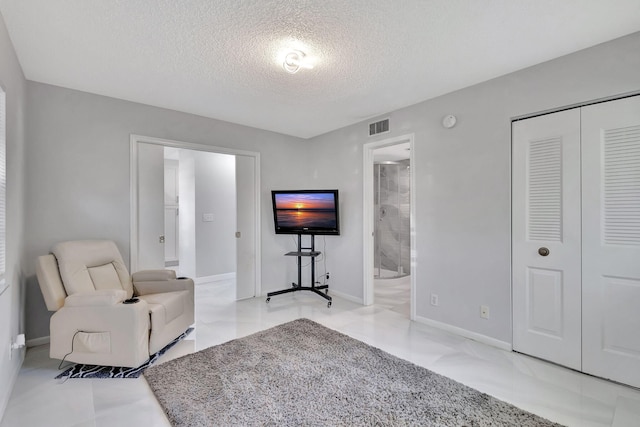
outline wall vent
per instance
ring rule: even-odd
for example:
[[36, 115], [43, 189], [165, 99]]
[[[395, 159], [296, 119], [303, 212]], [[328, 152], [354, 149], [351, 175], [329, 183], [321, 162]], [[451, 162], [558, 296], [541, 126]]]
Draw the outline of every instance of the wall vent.
[[369, 136], [377, 135], [378, 134], [382, 133], [389, 132], [389, 119], [385, 119], [383, 120], [369, 124]]

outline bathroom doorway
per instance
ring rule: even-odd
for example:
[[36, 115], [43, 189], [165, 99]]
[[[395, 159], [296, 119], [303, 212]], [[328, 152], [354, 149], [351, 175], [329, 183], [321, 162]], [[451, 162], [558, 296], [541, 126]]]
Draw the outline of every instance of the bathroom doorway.
[[[374, 278], [379, 279], [388, 279], [399, 278], [409, 275], [410, 271], [410, 164], [408, 148], [408, 144], [400, 144], [392, 147], [397, 152], [392, 156], [386, 154], [389, 150], [385, 148], [374, 151], [374, 203], [375, 207], [374, 260]], [[403, 154], [408, 157], [405, 159], [395, 159]], [[383, 153], [377, 153], [381, 150], [387, 150]], [[389, 160], [390, 156], [395, 160]]]
[[364, 186], [365, 230], [364, 234], [365, 262], [365, 304], [373, 304], [399, 313], [410, 318], [414, 317], [415, 284], [412, 272], [413, 266], [413, 237], [411, 220], [414, 207], [412, 187], [413, 180], [412, 161], [413, 135], [411, 135], [364, 145], [364, 170], [371, 171], [365, 175]]

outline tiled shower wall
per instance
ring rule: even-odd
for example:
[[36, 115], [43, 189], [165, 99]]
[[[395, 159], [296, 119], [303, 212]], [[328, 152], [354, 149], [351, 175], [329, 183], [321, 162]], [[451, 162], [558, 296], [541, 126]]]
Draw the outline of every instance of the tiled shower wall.
[[391, 164], [374, 164], [374, 183], [375, 223], [376, 221], [374, 255], [375, 275], [382, 277], [392, 277], [410, 274], [410, 166], [408, 159]]

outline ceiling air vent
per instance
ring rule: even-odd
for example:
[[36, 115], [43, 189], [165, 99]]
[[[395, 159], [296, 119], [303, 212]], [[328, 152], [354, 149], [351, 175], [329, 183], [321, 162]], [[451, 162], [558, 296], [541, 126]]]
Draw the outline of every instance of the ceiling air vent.
[[371, 136], [382, 133], [389, 132], [389, 119], [385, 119], [383, 120], [369, 124], [369, 136]]

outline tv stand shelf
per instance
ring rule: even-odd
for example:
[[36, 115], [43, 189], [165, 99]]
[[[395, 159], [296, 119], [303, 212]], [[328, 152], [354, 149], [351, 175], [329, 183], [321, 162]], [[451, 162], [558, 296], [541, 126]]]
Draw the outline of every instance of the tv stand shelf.
[[[314, 244], [314, 235], [310, 235], [311, 241], [311, 247], [302, 247], [302, 235], [298, 234], [298, 250], [286, 253], [285, 256], [294, 256], [298, 258], [297, 263], [298, 283], [292, 283], [292, 287], [287, 289], [272, 292], [268, 292], [266, 302], [268, 303], [272, 296], [293, 292], [304, 290], [311, 291], [319, 295], [327, 300], [327, 307], [331, 307], [332, 303], [332, 297], [328, 295], [328, 291], [329, 285], [324, 285], [316, 286], [315, 281], [315, 257], [321, 255], [321, 251], [315, 251]], [[311, 277], [311, 286], [302, 286], [302, 257], [311, 257], [310, 275]], [[320, 292], [324, 289], [324, 293]]]
[[322, 253], [318, 251], [293, 251], [286, 253], [285, 256], [298, 256], [298, 257], [302, 256], [315, 257], [319, 256]]

